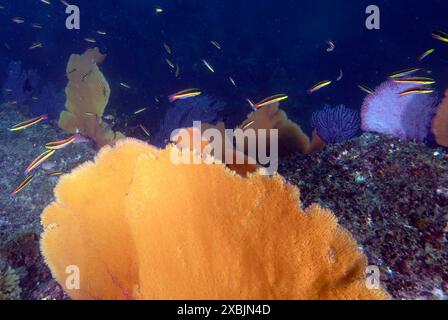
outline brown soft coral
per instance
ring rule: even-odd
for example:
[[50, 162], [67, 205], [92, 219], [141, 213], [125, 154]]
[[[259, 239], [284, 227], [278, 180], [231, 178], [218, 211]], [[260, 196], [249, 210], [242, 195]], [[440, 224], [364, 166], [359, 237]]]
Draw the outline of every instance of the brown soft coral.
[[82, 55], [72, 54], [68, 63], [66, 73], [69, 80], [66, 90], [67, 101], [66, 102], [66, 110], [61, 113], [59, 121], [59, 126], [63, 129], [69, 132], [74, 133], [78, 131], [83, 135], [88, 137], [93, 140], [98, 148], [107, 144], [111, 144], [124, 137], [121, 133], [115, 132], [105, 123], [101, 120], [110, 96], [110, 88], [108, 83], [98, 66], [105, 58], [96, 47], [95, 49], [89, 49]]
[[[246, 120], [241, 126], [243, 128], [247, 126], [246, 130], [252, 129], [256, 131], [258, 137], [258, 130], [263, 129], [269, 130], [272, 129], [278, 129], [279, 156], [281, 159], [297, 152], [302, 153], [307, 153], [310, 146], [310, 142], [308, 137], [297, 124], [290, 120], [288, 118], [285, 112], [279, 109], [279, 104], [277, 103], [272, 105], [261, 108], [249, 114]], [[268, 141], [267, 145], [269, 146], [269, 134], [268, 137]]]
[[67, 265], [77, 265], [80, 269], [80, 290], [66, 290], [73, 298], [88, 299], [307, 299], [380, 299], [389, 297], [382, 290], [368, 290], [365, 286], [364, 272], [366, 261], [350, 234], [340, 226], [332, 213], [315, 205], [304, 211], [300, 207], [298, 190], [284, 181], [280, 176], [268, 177], [254, 174], [245, 179], [219, 164], [176, 165], [170, 160], [171, 153], [182, 151], [171, 146], [164, 150], [158, 150], [140, 141], [127, 139], [120, 142], [113, 148], [107, 147], [100, 151], [95, 163], [87, 163], [61, 179], [55, 191], [57, 200], [44, 211], [42, 219], [45, 230], [41, 242], [42, 250], [55, 277], [61, 284], [65, 283]]
[[436, 115], [433, 120], [432, 127], [432, 131], [436, 139], [437, 143], [443, 146], [448, 146], [448, 89], [445, 93], [445, 97], [442, 101], [439, 107]]

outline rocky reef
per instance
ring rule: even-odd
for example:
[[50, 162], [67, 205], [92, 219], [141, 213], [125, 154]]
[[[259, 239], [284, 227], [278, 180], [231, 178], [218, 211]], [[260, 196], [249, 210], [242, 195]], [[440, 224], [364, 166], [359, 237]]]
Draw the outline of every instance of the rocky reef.
[[94, 149], [87, 144], [81, 143], [73, 144], [69, 147], [59, 151], [36, 170], [34, 179], [28, 186], [15, 196], [9, 194], [25, 179], [24, 170], [44, 149], [46, 143], [63, 139], [69, 135], [58, 127], [56, 122], [49, 121], [43, 122], [19, 132], [11, 132], [6, 129], [27, 119], [19, 110], [18, 106], [3, 104], [0, 108], [0, 166], [0, 204], [0, 260], [4, 260], [11, 268], [15, 269], [20, 279], [21, 292], [20, 299], [57, 299], [64, 298], [64, 294], [52, 277], [40, 254], [39, 239], [42, 229], [40, 223], [40, 215], [44, 207], [53, 200], [53, 190], [59, 177], [47, 177], [46, 174], [53, 171], [61, 171], [68, 172], [73, 168], [82, 163], [93, 158], [95, 153]]
[[[307, 206], [315, 202], [332, 210], [339, 219], [340, 223], [351, 232], [368, 258], [369, 265], [378, 265], [382, 273], [382, 281], [394, 299], [446, 299], [448, 292], [448, 256], [447, 252], [448, 212], [448, 155], [447, 150], [430, 148], [421, 143], [408, 142], [382, 135], [365, 134], [360, 137], [338, 144], [328, 145], [323, 151], [304, 155], [297, 154], [281, 161], [279, 171], [288, 181], [300, 188], [303, 205]], [[23, 171], [30, 162], [43, 151], [42, 147], [48, 142], [62, 139], [68, 136], [55, 122], [46, 121], [19, 132], [11, 132], [5, 129], [26, 120], [18, 107], [5, 104], [0, 107], [0, 173], [0, 204], [0, 258], [9, 274], [14, 271], [12, 285], [18, 277], [20, 299], [68, 299], [63, 291], [53, 278], [40, 253], [39, 240], [41, 232], [40, 217], [43, 209], [53, 201], [53, 190], [59, 177], [47, 177], [46, 173], [55, 170], [67, 172], [83, 162], [93, 159], [96, 152], [91, 144], [77, 143], [57, 152], [38, 169], [33, 182], [14, 197], [9, 194], [24, 178]]]
[[323, 206], [331, 209], [339, 219], [340, 223], [352, 233], [367, 256], [370, 265], [377, 265], [382, 273], [382, 280], [390, 294], [397, 299], [446, 299], [448, 290], [448, 256], [447, 243], [448, 221], [448, 155], [445, 149], [430, 149], [422, 143], [407, 142], [383, 135], [376, 135], [365, 133], [361, 137], [339, 144], [329, 145], [322, 152], [305, 155], [298, 154], [280, 162], [279, 173], [301, 190], [301, 199], [305, 206], [316, 202]]

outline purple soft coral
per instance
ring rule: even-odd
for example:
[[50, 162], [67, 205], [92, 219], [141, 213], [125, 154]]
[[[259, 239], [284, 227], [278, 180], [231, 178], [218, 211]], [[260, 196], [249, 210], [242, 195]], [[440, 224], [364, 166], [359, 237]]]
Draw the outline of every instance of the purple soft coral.
[[3, 86], [3, 95], [7, 102], [22, 105], [25, 103], [29, 102], [30, 99], [40, 79], [36, 71], [32, 70], [27, 71], [22, 69], [21, 62], [12, 61], [8, 66], [8, 71], [7, 78]]
[[434, 94], [400, 96], [400, 93], [416, 86], [411, 84], [400, 84], [391, 79], [378, 86], [373, 94], [367, 96], [363, 103], [361, 111], [362, 127], [363, 131], [368, 131], [392, 135], [400, 138], [404, 140], [409, 140], [424, 141], [429, 133], [429, 128], [431, 120], [435, 113], [437, 98]]
[[343, 104], [333, 108], [327, 105], [323, 110], [313, 113], [312, 118], [312, 125], [316, 130], [320, 138], [324, 140], [327, 143], [338, 143], [349, 139], [356, 135], [359, 130], [359, 113], [346, 107]]

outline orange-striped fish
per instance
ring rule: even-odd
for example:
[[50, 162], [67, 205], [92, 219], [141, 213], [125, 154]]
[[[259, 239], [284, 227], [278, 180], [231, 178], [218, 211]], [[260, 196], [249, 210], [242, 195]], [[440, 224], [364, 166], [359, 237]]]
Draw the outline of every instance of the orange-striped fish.
[[50, 157], [57, 151], [55, 150], [48, 150], [44, 152], [31, 162], [27, 168], [26, 167], [25, 173], [28, 174], [37, 167], [45, 161]]
[[430, 49], [426, 51], [417, 58], [417, 61], [420, 62], [423, 60], [435, 51], [435, 49]]
[[173, 102], [177, 100], [181, 100], [197, 96], [201, 94], [202, 93], [199, 89], [195, 88], [191, 89], [189, 89], [178, 92], [173, 94], [168, 97], [169, 102]]
[[398, 78], [410, 75], [417, 72], [421, 70], [420, 68], [415, 68], [411, 69], [403, 70], [395, 72], [391, 75], [390, 74], [390, 78]]
[[311, 94], [331, 84], [333, 82], [329, 80], [324, 80], [311, 87], [308, 91], [309, 94]]
[[78, 135], [74, 135], [66, 139], [61, 140], [48, 143], [47, 143], [45, 147], [48, 149], [53, 150], [57, 150], [62, 149], [66, 147], [74, 142], [78, 139]]
[[251, 126], [255, 121], [256, 120], [252, 120], [246, 123], [242, 126], [242, 130], [244, 130]]
[[395, 78], [393, 81], [397, 83], [408, 84], [417, 84], [430, 85], [435, 83], [436, 81], [433, 79], [425, 77], [410, 77], [408, 78]]
[[433, 38], [434, 38], [443, 42], [444, 42], [448, 43], [448, 33], [444, 32], [445, 31], [435, 30], [437, 31], [433, 31], [432, 34]]
[[48, 115], [41, 115], [41, 116], [34, 118], [31, 119], [15, 125], [11, 128], [9, 130], [14, 132], [15, 131], [19, 131], [27, 128], [44, 120], [48, 119]]
[[278, 94], [269, 97], [255, 104], [255, 108], [258, 109], [262, 108], [262, 107], [270, 105], [283, 100], [287, 99], [289, 97], [285, 94]]
[[65, 174], [65, 172], [63, 171], [54, 171], [47, 173], [46, 176], [49, 177], [59, 176]]
[[408, 90], [404, 91], [400, 93], [400, 96], [405, 96], [415, 94], [429, 94], [434, 92], [435, 91], [431, 88], [427, 87], [415, 87]]
[[11, 192], [11, 195], [15, 196], [18, 193], [23, 189], [33, 180], [34, 176], [35, 175], [30, 175], [32, 176], [29, 176], [18, 186]]

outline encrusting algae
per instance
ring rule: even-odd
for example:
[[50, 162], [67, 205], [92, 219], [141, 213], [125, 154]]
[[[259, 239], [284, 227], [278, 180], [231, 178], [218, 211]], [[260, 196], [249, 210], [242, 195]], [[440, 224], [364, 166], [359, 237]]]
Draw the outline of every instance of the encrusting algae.
[[[173, 146], [160, 150], [136, 139], [123, 139], [113, 147], [107, 146], [100, 151], [95, 161], [86, 163], [62, 178], [55, 190], [56, 200], [43, 211], [42, 222], [45, 230], [41, 240], [41, 249], [54, 276], [72, 298], [79, 299], [388, 299], [387, 293], [381, 290], [367, 290], [365, 283], [366, 260], [349, 232], [338, 225], [337, 220], [331, 212], [315, 205], [303, 210], [300, 204], [298, 189], [287, 183], [278, 175], [270, 177], [254, 173], [245, 178], [238, 175], [221, 164], [175, 165], [170, 158], [171, 152], [185, 152]], [[80, 271], [80, 290], [66, 288], [66, 267], [75, 265]]]
[[102, 117], [110, 96], [110, 86], [98, 66], [105, 59], [105, 55], [102, 55], [97, 48], [94, 49], [89, 49], [82, 55], [72, 54], [69, 60], [66, 73], [69, 80], [68, 84], [65, 90], [67, 98], [66, 105], [66, 110], [61, 112], [59, 120], [59, 127], [71, 133], [79, 133], [91, 139], [95, 144], [98, 149], [108, 144], [112, 144], [119, 139], [124, 138], [124, 135], [111, 129], [108, 124], [102, 121]]

